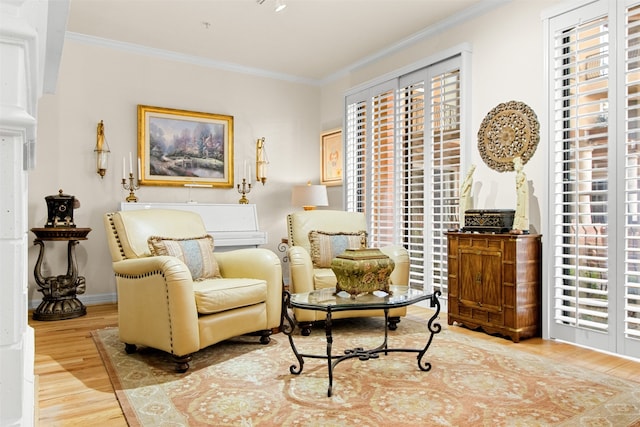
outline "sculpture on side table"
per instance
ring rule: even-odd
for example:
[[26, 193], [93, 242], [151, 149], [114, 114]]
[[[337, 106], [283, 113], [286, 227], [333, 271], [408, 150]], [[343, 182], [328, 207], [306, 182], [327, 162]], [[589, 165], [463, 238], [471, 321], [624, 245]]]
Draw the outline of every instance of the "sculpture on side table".
[[529, 208], [528, 185], [525, 173], [523, 171], [523, 164], [520, 157], [516, 157], [513, 159], [514, 169], [516, 173], [516, 189], [517, 201], [512, 230], [515, 234], [528, 233], [529, 227], [529, 213], [528, 215]]
[[473, 207], [471, 197], [471, 192], [473, 184], [473, 174], [477, 166], [472, 165], [465, 178], [462, 184], [460, 189], [459, 206], [459, 214], [460, 222], [459, 220], [460, 229], [465, 228], [465, 212]]

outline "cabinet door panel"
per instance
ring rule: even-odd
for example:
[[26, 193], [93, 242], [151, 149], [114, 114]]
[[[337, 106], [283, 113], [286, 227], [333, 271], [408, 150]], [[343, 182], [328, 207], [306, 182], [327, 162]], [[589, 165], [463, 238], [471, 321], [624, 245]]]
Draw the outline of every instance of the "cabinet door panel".
[[482, 282], [480, 287], [482, 291], [482, 297], [481, 302], [482, 306], [488, 310], [495, 311], [502, 311], [503, 297], [502, 292], [503, 288], [502, 267], [502, 252], [483, 252]]
[[459, 284], [458, 299], [461, 305], [474, 307], [479, 306], [478, 302], [482, 300], [482, 291], [478, 285], [481, 281], [483, 264], [481, 251], [462, 248], [458, 253], [460, 277]]
[[459, 251], [459, 269], [460, 273], [459, 290], [458, 298], [461, 304], [468, 306], [480, 308], [490, 311], [502, 311], [502, 257], [500, 251], [492, 251], [461, 248]]

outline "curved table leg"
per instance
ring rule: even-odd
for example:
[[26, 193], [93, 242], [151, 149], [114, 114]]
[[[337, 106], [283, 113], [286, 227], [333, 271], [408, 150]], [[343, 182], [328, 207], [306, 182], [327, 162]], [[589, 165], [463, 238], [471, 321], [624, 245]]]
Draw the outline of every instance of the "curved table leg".
[[290, 345], [299, 364], [299, 368], [295, 364], [291, 365], [289, 369], [291, 373], [297, 375], [301, 373], [303, 369], [304, 363], [303, 357], [298, 351], [294, 343], [292, 335], [295, 328], [295, 322], [289, 313], [291, 294], [287, 291], [283, 291], [283, 299], [281, 321], [280, 328], [281, 332], [287, 335]]
[[438, 297], [441, 295], [441, 291], [435, 291], [430, 300], [431, 307], [436, 308], [435, 312], [428, 322], [427, 327], [430, 333], [429, 337], [425, 346], [419, 353], [417, 357], [418, 367], [423, 371], [429, 371], [431, 368], [431, 362], [422, 362], [422, 359], [425, 354], [433, 341], [434, 335], [440, 332], [442, 328], [440, 324], [435, 322], [438, 317], [441, 309], [440, 304]]

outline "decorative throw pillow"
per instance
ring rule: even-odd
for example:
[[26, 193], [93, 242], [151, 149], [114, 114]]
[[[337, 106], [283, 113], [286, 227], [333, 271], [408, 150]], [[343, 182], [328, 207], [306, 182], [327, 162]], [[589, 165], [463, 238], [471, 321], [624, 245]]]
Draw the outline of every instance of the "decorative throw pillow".
[[193, 281], [203, 280], [210, 278], [221, 278], [219, 267], [213, 253], [214, 247], [213, 237], [209, 235], [193, 238], [169, 238], [156, 236], [152, 236], [147, 239], [151, 254], [155, 256], [165, 255], [174, 256], [183, 261], [191, 273]]
[[332, 259], [342, 253], [347, 249], [354, 249], [366, 247], [366, 241], [367, 233], [363, 230], [355, 232], [327, 232], [314, 230], [309, 232], [310, 249], [310, 253], [313, 265], [317, 268], [330, 268]]

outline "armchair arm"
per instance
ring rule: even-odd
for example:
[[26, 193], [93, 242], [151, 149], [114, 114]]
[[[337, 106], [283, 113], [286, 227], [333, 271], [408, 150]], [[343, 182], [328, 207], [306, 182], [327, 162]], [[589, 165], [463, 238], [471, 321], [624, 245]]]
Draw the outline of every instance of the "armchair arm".
[[291, 246], [288, 250], [291, 292], [294, 293], [310, 292], [314, 290], [313, 265], [309, 252], [301, 246]]
[[279, 257], [271, 250], [264, 248], [247, 248], [224, 252], [213, 252], [219, 265], [221, 275], [225, 278], [248, 278], [261, 279], [267, 281], [267, 328], [279, 327], [281, 316], [283, 284], [282, 279], [282, 269]]
[[122, 341], [131, 344], [146, 345], [163, 350], [178, 356], [184, 356], [200, 349], [196, 306], [191, 275], [184, 263], [176, 258], [169, 256], [158, 256], [119, 261], [112, 264], [116, 277], [118, 296], [119, 333]]
[[380, 248], [381, 252], [390, 257], [394, 261], [395, 265], [394, 269], [390, 277], [391, 283], [397, 285], [408, 285], [409, 281], [410, 259], [407, 251], [403, 246], [397, 245], [392, 245]]

